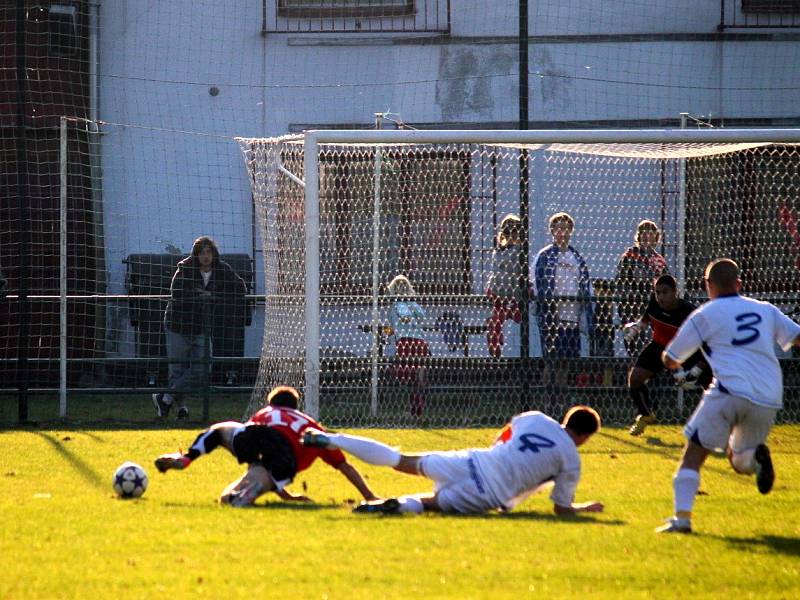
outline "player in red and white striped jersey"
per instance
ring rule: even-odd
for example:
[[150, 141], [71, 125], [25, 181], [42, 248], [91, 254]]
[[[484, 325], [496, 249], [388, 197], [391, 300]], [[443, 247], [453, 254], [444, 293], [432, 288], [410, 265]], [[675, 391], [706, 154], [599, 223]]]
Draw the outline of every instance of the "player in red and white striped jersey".
[[318, 457], [343, 474], [367, 501], [377, 499], [357, 469], [348, 463], [342, 451], [307, 447], [300, 444], [300, 438], [308, 427], [325, 431], [320, 424], [298, 410], [299, 392], [290, 386], [277, 386], [268, 395], [268, 406], [260, 410], [246, 423], [230, 422], [217, 423], [199, 435], [186, 453], [171, 453], [160, 456], [154, 463], [161, 473], [171, 469], [184, 469], [200, 456], [209, 453], [219, 446], [226, 448], [242, 463], [249, 463], [249, 468], [243, 476], [226, 487], [219, 501], [236, 506], [249, 506], [263, 493], [273, 491], [285, 500], [310, 501], [306, 496], [293, 494], [285, 489], [297, 473], [309, 468]]

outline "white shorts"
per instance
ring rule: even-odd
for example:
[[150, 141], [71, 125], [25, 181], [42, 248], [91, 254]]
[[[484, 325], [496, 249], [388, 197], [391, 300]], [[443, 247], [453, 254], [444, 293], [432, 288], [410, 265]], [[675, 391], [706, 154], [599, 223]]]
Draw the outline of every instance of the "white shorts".
[[718, 388], [713, 387], [706, 393], [684, 428], [684, 434], [687, 439], [709, 450], [722, 451], [729, 447], [734, 453], [753, 449], [765, 442], [775, 419], [778, 409], [757, 405], [746, 399], [721, 392]]
[[468, 450], [460, 451], [436, 452], [425, 455], [420, 461], [420, 473], [435, 482], [434, 489], [439, 507], [444, 512], [464, 513], [469, 514], [482, 513], [502, 507], [488, 488]]

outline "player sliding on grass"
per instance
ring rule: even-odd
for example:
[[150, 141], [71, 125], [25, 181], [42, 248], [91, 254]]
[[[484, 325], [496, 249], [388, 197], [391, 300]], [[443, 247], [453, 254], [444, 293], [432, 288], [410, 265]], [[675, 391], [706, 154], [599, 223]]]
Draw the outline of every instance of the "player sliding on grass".
[[263, 493], [273, 491], [284, 500], [311, 501], [306, 496], [293, 494], [286, 489], [297, 473], [306, 469], [318, 458], [340, 471], [368, 501], [376, 498], [356, 468], [349, 464], [341, 452], [301, 446], [300, 439], [307, 427], [323, 430], [312, 418], [297, 410], [300, 396], [295, 388], [280, 386], [273, 389], [268, 396], [268, 406], [260, 410], [246, 423], [229, 421], [215, 424], [198, 435], [188, 452], [165, 454], [156, 459], [155, 465], [161, 473], [171, 469], [184, 470], [197, 458], [221, 446], [228, 450], [241, 463], [246, 463], [250, 466], [243, 476], [226, 487], [219, 502], [237, 507], [251, 506]]
[[551, 496], [555, 513], [560, 515], [581, 512], [601, 512], [604, 507], [600, 502], [573, 503], [575, 492], [580, 476], [580, 460], [577, 448], [586, 442], [600, 427], [600, 418], [596, 411], [586, 406], [575, 406], [568, 411], [562, 425], [539, 411], [526, 412], [515, 416], [501, 432], [492, 448], [444, 452], [434, 452], [417, 455], [402, 454], [393, 448], [368, 438], [320, 431], [308, 430], [302, 439], [304, 445], [320, 448], [343, 450], [370, 464], [391, 467], [405, 473], [425, 476], [435, 482], [435, 492], [361, 503], [354, 511], [362, 513], [421, 513], [426, 510], [450, 513], [481, 513], [493, 510], [510, 510], [547, 482], [555, 481]]
[[727, 449], [727, 455], [734, 471], [744, 474], [755, 474], [758, 490], [765, 495], [773, 486], [775, 475], [769, 450], [765, 443], [777, 412], [782, 406], [783, 385], [781, 369], [774, 351], [775, 342], [787, 351], [792, 345], [800, 346], [800, 327], [771, 304], [740, 296], [741, 284], [738, 265], [732, 260], [723, 258], [711, 262], [706, 268], [704, 278], [710, 301], [691, 314], [662, 354], [662, 359], [667, 368], [676, 369], [701, 347], [714, 373], [714, 380], [683, 430], [687, 440], [679, 469], [673, 478], [675, 515], [657, 532], [691, 533], [691, 513], [700, 482], [699, 471], [710, 451]]

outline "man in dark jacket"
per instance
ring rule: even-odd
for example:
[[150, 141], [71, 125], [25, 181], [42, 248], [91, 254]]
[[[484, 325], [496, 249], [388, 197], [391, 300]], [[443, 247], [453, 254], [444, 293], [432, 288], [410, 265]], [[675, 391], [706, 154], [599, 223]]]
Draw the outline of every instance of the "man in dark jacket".
[[185, 394], [201, 381], [208, 368], [203, 359], [211, 355], [211, 348], [206, 349], [206, 342], [210, 343], [210, 330], [214, 311], [226, 305], [244, 301], [246, 285], [227, 263], [220, 260], [217, 244], [211, 237], [203, 236], [194, 241], [190, 256], [179, 262], [170, 287], [171, 297], [167, 305], [164, 321], [167, 352], [169, 359], [169, 393], [152, 394], [158, 417], [166, 417], [174, 403], [178, 405], [177, 418], [182, 419], [189, 415], [185, 402]]

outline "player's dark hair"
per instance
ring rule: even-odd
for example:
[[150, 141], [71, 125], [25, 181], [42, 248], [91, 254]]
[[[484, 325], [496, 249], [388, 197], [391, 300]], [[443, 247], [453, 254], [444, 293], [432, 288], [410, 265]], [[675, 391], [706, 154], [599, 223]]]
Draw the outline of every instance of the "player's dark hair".
[[738, 264], [730, 258], [719, 258], [710, 262], [705, 271], [705, 277], [723, 290], [735, 288], [736, 282], [739, 278], [740, 274]]
[[213, 262], [216, 263], [219, 259], [219, 250], [217, 244], [214, 239], [208, 236], [200, 236], [193, 243], [191, 254], [192, 258], [196, 261], [198, 256], [201, 254], [205, 247], [211, 248], [213, 256]]
[[677, 290], [677, 281], [673, 275], [667, 274], [663, 274], [656, 279], [654, 285], [656, 286], [665, 285], [669, 286], [672, 290]]
[[289, 408], [294, 409], [298, 409], [300, 396], [298, 391], [295, 387], [281, 385], [274, 388], [270, 391], [267, 397], [267, 403], [272, 406]]
[[572, 432], [578, 435], [591, 435], [595, 433], [600, 429], [601, 423], [600, 417], [596, 410], [590, 407], [583, 405], [577, 405], [569, 409], [564, 418], [563, 425]]
[[660, 239], [661, 232], [657, 225], [654, 221], [648, 219], [644, 219], [638, 223], [635, 234], [634, 239], [637, 244], [640, 242], [640, 236], [643, 231], [652, 231], [658, 234]]

